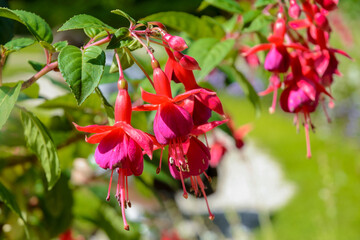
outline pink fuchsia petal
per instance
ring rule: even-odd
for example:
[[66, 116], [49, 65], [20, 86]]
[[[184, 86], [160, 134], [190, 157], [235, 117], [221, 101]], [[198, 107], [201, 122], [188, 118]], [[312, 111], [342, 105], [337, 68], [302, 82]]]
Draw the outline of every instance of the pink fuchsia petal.
[[216, 112], [221, 115], [224, 115], [224, 113], [221, 101], [220, 100], [216, 94], [215, 92], [204, 89], [201, 89], [201, 92], [197, 94], [196, 95], [195, 97], [203, 104], [212, 110]]
[[130, 168], [132, 172], [135, 176], [138, 176], [142, 174], [143, 170], [143, 156], [142, 151], [139, 145], [131, 138], [129, 138], [128, 145], [128, 159]]
[[270, 50], [266, 56], [264, 66], [265, 69], [271, 72], [279, 73], [283, 73], [287, 71], [290, 65], [290, 56], [286, 49], [286, 47], [281, 45], [275, 46], [277, 45], [273, 45], [273, 46]]
[[290, 43], [288, 44], [284, 44], [285, 47], [290, 48], [291, 48], [307, 52], [308, 50], [309, 52], [309, 49], [300, 44], [296, 43]]
[[202, 125], [196, 126], [192, 129], [191, 134], [196, 136], [204, 134], [209, 131], [220, 125], [225, 123], [229, 121], [229, 119], [224, 119], [226, 120], [219, 121], [215, 121], [207, 123]]
[[291, 28], [296, 29], [300, 29], [309, 27], [312, 24], [306, 19], [303, 19], [299, 20], [295, 20], [291, 21], [288, 23]]
[[85, 141], [89, 143], [94, 144], [99, 143], [106, 135], [110, 133], [110, 131], [106, 131], [108, 132], [98, 133], [93, 135], [88, 138], [86, 135], [85, 140]]
[[329, 48], [329, 51], [340, 54], [352, 60], [353, 60], [351, 56], [346, 53], [346, 52], [339, 49]]
[[[193, 95], [200, 93], [203, 89], [199, 88], [198, 89], [188, 90], [181, 94], [180, 94], [173, 98], [173, 101], [174, 103], [182, 101], [185, 99], [186, 99], [192, 96]], [[214, 94], [216, 94], [215, 92]]]
[[248, 50], [241, 55], [246, 56], [254, 54], [259, 51], [267, 50], [271, 48], [274, 45], [271, 43], [267, 43], [263, 44], [260, 44], [253, 47]]
[[122, 130], [116, 130], [111, 132], [105, 137], [102, 140], [96, 149], [95, 154], [95, 160], [97, 164], [101, 167], [105, 169], [113, 169], [117, 167], [124, 167], [122, 168], [128, 167], [126, 163], [127, 151], [127, 138], [125, 134], [124, 134]]
[[210, 152], [211, 158], [209, 162], [210, 166], [214, 168], [218, 166], [218, 165], [221, 161], [223, 158], [223, 157], [227, 151], [226, 147], [219, 141], [216, 141], [211, 147]]
[[305, 92], [308, 97], [313, 101], [315, 101], [316, 96], [317, 92], [316, 91], [315, 84], [310, 81], [311, 80], [302, 79], [298, 81], [297, 80], [297, 85], [301, 90]]
[[138, 144], [139, 144], [142, 149], [144, 149], [145, 153], [151, 158], [152, 158], [153, 144], [151, 140], [145, 133], [140, 130], [134, 128], [130, 125], [126, 123], [122, 122], [121, 125], [122, 129], [126, 132], [126, 134]]
[[196, 125], [201, 125], [207, 123], [209, 118], [211, 117], [212, 111], [209, 107], [206, 106], [196, 98], [194, 98], [193, 105], [192, 114], [192, 118], [195, 126]]
[[167, 144], [170, 140], [188, 135], [190, 132], [193, 126], [191, 115], [184, 109], [172, 103], [165, 103], [160, 105], [160, 107], [156, 114], [154, 121], [154, 132], [156, 138], [160, 144]]
[[145, 91], [142, 89], [141, 88], [141, 93], [142, 99], [146, 102], [148, 102], [155, 105], [160, 104], [164, 102], [170, 101], [170, 98], [166, 96], [162, 95], [153, 94]]
[[101, 133], [103, 132], [112, 130], [116, 128], [117, 127], [111, 126], [93, 125], [86, 126], [84, 127], [80, 126], [73, 122], [73, 124], [78, 131], [86, 132], [91, 133]]
[[143, 104], [145, 105], [136, 106], [131, 109], [134, 111], [151, 111], [156, 110], [158, 109], [158, 105], [148, 104]]

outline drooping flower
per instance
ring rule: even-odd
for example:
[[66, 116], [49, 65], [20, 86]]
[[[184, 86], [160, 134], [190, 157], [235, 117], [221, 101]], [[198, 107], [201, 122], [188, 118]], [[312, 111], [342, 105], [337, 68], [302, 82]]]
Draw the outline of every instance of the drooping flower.
[[108, 201], [110, 197], [111, 184], [114, 170], [118, 173], [118, 180], [116, 193], [116, 197], [122, 209], [122, 213], [125, 229], [129, 231], [129, 226], [127, 223], [125, 213], [125, 208], [131, 205], [128, 194], [128, 182], [127, 178], [132, 175], [139, 176], [143, 170], [143, 150], [151, 159], [153, 147], [151, 139], [143, 132], [131, 126], [131, 113], [132, 111], [131, 100], [127, 91], [127, 82], [124, 80], [119, 80], [118, 86], [119, 90], [115, 105], [115, 124], [112, 126], [105, 126], [93, 125], [82, 127], [74, 123], [77, 130], [95, 134], [86, 139], [87, 142], [92, 144], [99, 143], [95, 152], [95, 160], [98, 165], [105, 169], [111, 169], [111, 175], [107, 198]]

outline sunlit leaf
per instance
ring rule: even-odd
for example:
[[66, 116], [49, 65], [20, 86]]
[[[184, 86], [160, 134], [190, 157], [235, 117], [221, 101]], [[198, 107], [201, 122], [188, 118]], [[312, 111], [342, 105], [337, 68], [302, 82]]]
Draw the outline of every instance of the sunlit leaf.
[[18, 51], [33, 44], [35, 41], [33, 39], [27, 38], [19, 38], [12, 40], [6, 43], [4, 46], [6, 48], [6, 52], [8, 53]]
[[68, 43], [67, 41], [60, 41], [53, 44], [54, 49], [55, 48], [57, 52], [59, 52], [65, 47], [69, 44]]
[[233, 13], [242, 13], [243, 11], [240, 6], [239, 3], [233, 0], [204, 0], [204, 2], [205, 2], [220, 9]]
[[107, 49], [113, 49], [122, 47], [126, 46], [126, 43], [130, 43], [133, 39], [130, 36], [130, 31], [127, 29], [129, 28], [121, 27], [123, 28], [119, 28], [115, 33], [107, 47]]
[[[127, 52], [124, 48], [120, 48], [116, 50], [119, 57], [121, 66], [123, 70], [124, 70], [132, 66], [134, 63], [133, 59], [131, 57], [129, 52]], [[110, 71], [108, 72], [113, 73], [118, 71], [118, 66], [117, 61], [115, 56], [114, 54], [112, 65], [111, 63]]]
[[110, 12], [124, 17], [129, 20], [130, 23], [135, 24], [136, 22], [133, 18], [123, 11], [118, 9], [114, 10], [113, 10]]
[[190, 14], [182, 12], [160, 12], [162, 13], [157, 13], [149, 16], [144, 19], [147, 21], [157, 21], [161, 22], [167, 26], [172, 28], [178, 31], [182, 31], [187, 33], [190, 37], [196, 39], [210, 37], [220, 39], [224, 36], [224, 32], [219, 33], [218, 29], [214, 30], [214, 25], [209, 23], [207, 20], [202, 19]]
[[276, 0], [256, 0], [255, 5], [253, 6], [257, 7], [257, 8], [266, 6], [270, 4], [275, 4], [279, 2]]
[[0, 8], [0, 17], [4, 17], [12, 19], [24, 24], [37, 41], [44, 41], [50, 43], [53, 41], [53, 37], [52, 32], [50, 27], [42, 18], [37, 15], [33, 13], [21, 10], [12, 10], [5, 8]]
[[233, 47], [235, 43], [234, 39], [230, 39], [223, 41], [219, 42], [218, 40], [211, 38], [207, 38], [205, 39], [201, 39], [193, 43], [193, 44], [188, 53], [197, 60], [201, 68], [200, 71], [195, 72], [196, 77], [200, 80], [207, 76], [216, 66], [220, 64], [222, 60], [226, 57]]
[[98, 88], [96, 88], [96, 92], [100, 98], [102, 102], [106, 112], [107, 116], [108, 116], [109, 124], [112, 125], [115, 123], [114, 109], [112, 105], [110, 104], [102, 93], [100, 89]]
[[60, 177], [60, 164], [54, 144], [46, 128], [38, 118], [32, 113], [22, 109], [21, 114], [24, 130], [25, 139], [28, 147], [34, 152], [40, 161], [45, 173], [46, 178], [48, 183], [48, 189], [52, 189], [52, 188]]
[[21, 83], [19, 83], [14, 87], [12, 88], [4, 86], [0, 87], [0, 130], [7, 120], [17, 100], [20, 92], [21, 87]]
[[95, 89], [99, 83], [104, 70], [105, 60], [105, 54], [100, 47], [96, 46], [92, 46], [82, 51], [78, 48], [74, 46], [69, 45], [64, 47], [60, 53], [58, 58], [60, 71], [65, 79], [67, 83], [70, 87], [79, 105], [81, 105], [84, 101]]
[[[112, 30], [114, 29], [100, 20], [92, 16], [85, 14], [81, 14], [75, 16], [71, 18], [62, 25], [58, 30], [59, 31], [63, 31], [77, 29], [91, 28], [100, 29], [104, 30], [104, 29], [108, 30]], [[90, 29], [86, 30], [89, 31], [89, 30]]]

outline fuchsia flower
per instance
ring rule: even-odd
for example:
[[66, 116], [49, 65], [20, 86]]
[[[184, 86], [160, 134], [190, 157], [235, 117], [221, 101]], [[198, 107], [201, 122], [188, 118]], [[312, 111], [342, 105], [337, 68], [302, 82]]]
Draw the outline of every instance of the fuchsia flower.
[[116, 193], [116, 197], [122, 209], [122, 213], [125, 229], [129, 230], [125, 215], [125, 209], [127, 205], [131, 206], [128, 194], [128, 184], [127, 177], [131, 175], [139, 176], [143, 170], [143, 154], [142, 149], [150, 158], [152, 157], [153, 145], [151, 139], [143, 132], [132, 127], [130, 123], [132, 110], [131, 100], [127, 91], [127, 82], [124, 80], [119, 80], [118, 86], [119, 90], [115, 105], [115, 124], [112, 126], [106, 126], [92, 125], [84, 127], [79, 126], [74, 123], [75, 127], [80, 131], [87, 132], [95, 134], [85, 140], [91, 144], [99, 143], [95, 152], [95, 160], [98, 165], [105, 169], [111, 169], [111, 175], [107, 199], [108, 201], [110, 198], [110, 193], [113, 171], [116, 170], [119, 175]]
[[296, 1], [297, 0], [290, 0], [289, 12], [288, 10], [288, 12], [290, 17], [295, 19], [299, 18], [300, 14], [301, 14], [301, 10], [300, 7]]
[[188, 48], [188, 47], [184, 39], [178, 36], [174, 36], [167, 33], [162, 37], [163, 39], [163, 40], [167, 42], [170, 47], [171, 48], [176, 51], [182, 51]]
[[224, 145], [221, 141], [217, 140], [215, 140], [215, 141], [212, 145], [210, 151], [211, 158], [209, 163], [211, 167], [216, 168], [219, 164], [222, 161], [223, 157], [227, 151], [226, 147]]
[[[190, 113], [191, 113], [193, 122], [196, 125], [200, 125], [206, 123], [211, 116], [211, 111], [214, 111], [221, 115], [224, 115], [224, 113], [221, 102], [214, 92], [202, 88], [197, 84], [193, 73], [192, 68], [196, 69], [198, 65], [195, 59], [191, 60], [192, 67], [186, 67], [185, 64], [181, 65], [181, 59], [188, 58], [190, 59], [190, 57], [175, 51], [174, 54], [168, 49], [166, 49], [167, 53], [169, 57], [165, 67], [165, 72], [169, 79], [173, 80], [178, 83], [180, 82], [184, 85], [186, 92], [192, 91], [198, 89], [202, 89], [186, 100], [183, 107]], [[179, 63], [175, 58], [176, 55], [180, 59]]]
[[285, 44], [284, 39], [286, 31], [286, 23], [282, 16], [279, 12], [279, 16], [273, 27], [273, 33], [267, 38], [270, 43], [260, 44], [248, 50], [244, 55], [245, 56], [251, 55], [259, 51], [270, 49], [270, 50], [266, 56], [264, 66], [265, 69], [273, 73], [270, 79], [270, 83], [268, 88], [264, 91], [259, 93], [259, 95], [265, 95], [274, 92], [272, 105], [269, 109], [270, 113], [273, 113], [275, 110], [277, 95], [277, 90], [281, 85], [280, 79], [278, 74], [287, 72], [290, 65], [290, 57], [287, 48], [301, 49], [299, 50], [307, 51], [308, 49], [299, 44], [293, 43]]

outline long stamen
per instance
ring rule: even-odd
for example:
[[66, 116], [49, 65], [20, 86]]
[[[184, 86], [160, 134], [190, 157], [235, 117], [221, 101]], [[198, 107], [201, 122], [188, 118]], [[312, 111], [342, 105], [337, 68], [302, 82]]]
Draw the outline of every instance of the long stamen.
[[309, 129], [309, 125], [307, 113], [306, 112], [304, 113], [305, 123], [304, 125], [305, 129], [306, 140], [307, 152], [307, 158], [311, 158], [311, 149], [310, 144]]
[[120, 169], [119, 179], [121, 179], [120, 184], [120, 194], [121, 194], [120, 198], [121, 202], [122, 216], [125, 230], [129, 230], [129, 225], [127, 223], [125, 213], [125, 187], [124, 189], [125, 181], [125, 176], [124, 169]]
[[164, 148], [162, 148], [161, 151], [160, 157], [159, 164], [158, 168], [156, 170], [156, 174], [159, 174], [161, 170], [162, 160], [163, 152]]
[[198, 184], [199, 184], [201, 190], [203, 195], [206, 202], [207, 207], [209, 214], [209, 219], [212, 220], [216, 217], [212, 214], [212, 213], [209, 206], [206, 194], [204, 190], [204, 185], [199, 175], [197, 176], [196, 176]]
[[323, 99], [322, 98], [321, 103], [322, 107], [328, 122], [329, 123], [331, 123], [331, 118], [330, 118], [327, 110], [325, 104], [325, 100]]
[[185, 187], [184, 180], [182, 173], [182, 172], [181, 168], [179, 174], [180, 172], [180, 176], [183, 189], [183, 196], [186, 200], [188, 198], [188, 194]]
[[278, 90], [276, 86], [274, 88], [273, 94], [273, 98], [271, 107], [269, 109], [269, 113], [271, 114], [275, 112], [276, 105], [277, 99], [277, 92]]
[[128, 176], [125, 176], [126, 190], [126, 200], [127, 204], [129, 207], [130, 209], [131, 207], [131, 203], [129, 199], [128, 184]]
[[112, 180], [113, 174], [114, 169], [113, 171], [112, 169], [111, 174], [109, 185], [108, 192], [106, 199], [106, 201], [109, 201], [110, 199], [110, 193]]
[[204, 133], [204, 136], [206, 143], [207, 148], [210, 149], [207, 137], [206, 133]]
[[[120, 196], [120, 175], [118, 175], [117, 187], [116, 191], [116, 195], [115, 196], [119, 203], [120, 206], [120, 200], [119, 202]], [[118, 174], [120, 174], [120, 170], [118, 168]]]
[[211, 177], [206, 174], [206, 172], [203, 172], [203, 173], [207, 179], [210, 184], [212, 181]]

